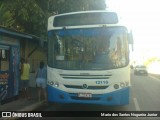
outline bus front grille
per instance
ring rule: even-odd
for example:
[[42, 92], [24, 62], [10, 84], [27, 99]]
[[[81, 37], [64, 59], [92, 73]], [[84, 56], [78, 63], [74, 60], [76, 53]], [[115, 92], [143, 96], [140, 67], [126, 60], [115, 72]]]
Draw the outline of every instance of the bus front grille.
[[74, 75], [68, 74], [60, 74], [61, 77], [65, 79], [109, 79], [112, 75], [111, 74], [107, 74], [106, 76], [106, 74], [102, 75], [77, 75], [79, 74]]
[[[94, 90], [97, 89], [95, 90], [100, 89], [105, 89], [109, 87], [110, 86], [89, 86], [85, 89], [90, 89]], [[83, 86], [79, 85], [63, 85], [67, 88], [80, 89], [84, 89]]]

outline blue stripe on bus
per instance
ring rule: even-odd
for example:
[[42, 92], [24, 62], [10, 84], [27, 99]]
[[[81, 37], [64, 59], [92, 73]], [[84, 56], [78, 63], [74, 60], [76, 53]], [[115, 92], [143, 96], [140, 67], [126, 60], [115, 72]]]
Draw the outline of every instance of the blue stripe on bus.
[[[104, 28], [93, 28], [91, 29], [65, 29], [67, 30], [63, 29], [59, 30], [55, 30], [55, 33], [59, 36], [67, 36], [71, 35], [78, 36], [92, 36], [103, 35], [107, 36], [108, 35], [113, 34], [113, 32], [116, 33], [114, 32], [119, 33], [125, 32], [124, 31], [124, 29], [117, 29], [115, 32], [115, 28], [108, 28], [110, 29]], [[48, 36], [51, 36], [53, 32], [54, 31], [49, 31], [48, 34]]]
[[129, 90], [130, 92], [129, 88], [126, 88], [112, 92], [110, 93], [94, 95], [94, 93], [92, 97], [94, 99], [89, 100], [85, 100], [73, 99], [74, 98], [78, 98], [77, 95], [78, 94], [71, 94], [61, 90], [59, 90], [53, 87], [49, 86], [48, 87], [48, 100], [49, 102], [64, 103], [76, 103], [89, 104], [93, 104], [110, 105], [122, 105], [129, 104]]

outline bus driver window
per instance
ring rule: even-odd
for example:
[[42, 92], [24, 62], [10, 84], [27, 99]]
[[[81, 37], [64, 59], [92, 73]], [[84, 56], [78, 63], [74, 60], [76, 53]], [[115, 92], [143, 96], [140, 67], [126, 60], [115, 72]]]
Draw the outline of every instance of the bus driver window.
[[9, 70], [9, 50], [5, 49], [1, 49], [0, 47], [0, 71], [5, 71]]

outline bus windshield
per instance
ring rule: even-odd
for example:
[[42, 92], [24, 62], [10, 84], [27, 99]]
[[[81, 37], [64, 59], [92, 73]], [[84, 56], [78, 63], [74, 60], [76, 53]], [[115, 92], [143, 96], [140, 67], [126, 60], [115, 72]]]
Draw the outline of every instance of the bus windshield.
[[103, 70], [114, 69], [126, 66], [129, 62], [128, 53], [129, 55], [128, 46], [128, 39], [127, 32], [126, 28], [122, 27], [100, 27], [102, 28], [72, 29], [64, 29], [54, 30], [48, 31], [48, 65], [51, 67], [59, 69], [74, 70]]

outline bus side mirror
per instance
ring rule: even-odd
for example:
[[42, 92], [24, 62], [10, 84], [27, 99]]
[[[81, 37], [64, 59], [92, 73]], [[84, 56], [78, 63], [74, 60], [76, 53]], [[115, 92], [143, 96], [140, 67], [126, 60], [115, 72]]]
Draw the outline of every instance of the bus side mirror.
[[129, 43], [132, 47], [132, 52], [133, 50], [133, 44], [134, 44], [132, 31], [131, 30], [128, 34], [128, 37]]

